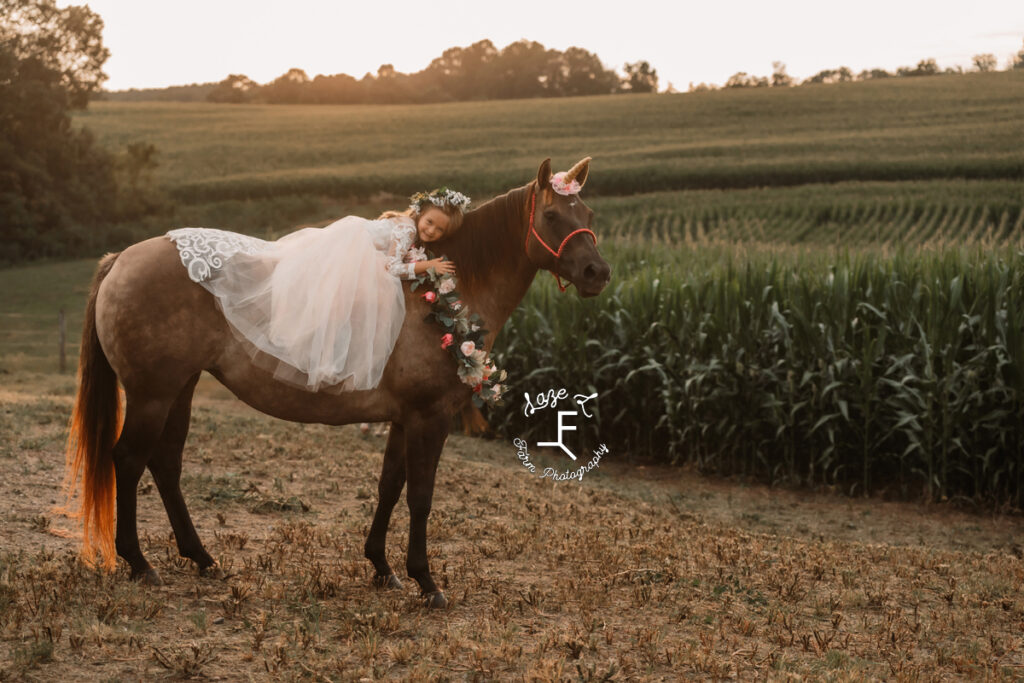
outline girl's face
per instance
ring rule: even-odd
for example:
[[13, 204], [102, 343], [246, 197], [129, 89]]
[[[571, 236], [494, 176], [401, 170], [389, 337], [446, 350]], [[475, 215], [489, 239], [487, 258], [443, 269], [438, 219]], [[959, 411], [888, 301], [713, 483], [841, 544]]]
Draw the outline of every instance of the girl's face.
[[442, 211], [434, 206], [422, 212], [420, 216], [417, 225], [418, 234], [421, 241], [426, 242], [433, 242], [443, 237], [449, 226], [450, 220], [448, 216]]

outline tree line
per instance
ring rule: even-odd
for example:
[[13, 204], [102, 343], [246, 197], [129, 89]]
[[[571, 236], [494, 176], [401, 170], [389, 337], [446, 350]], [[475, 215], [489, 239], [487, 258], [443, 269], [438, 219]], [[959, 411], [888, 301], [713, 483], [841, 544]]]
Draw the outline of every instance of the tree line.
[[[769, 76], [759, 76], [741, 72], [734, 73], [722, 86], [706, 83], [690, 84], [689, 92], [699, 92], [712, 90], [738, 88], [777, 87], [790, 87], [798, 85], [820, 84], [861, 81], [898, 77], [910, 77], [963, 74], [965, 70], [959, 66], [940, 68], [934, 58], [920, 60], [915, 67], [906, 66], [900, 67], [892, 72], [879, 68], [863, 70], [856, 74], [847, 66], [823, 70], [799, 82], [786, 72], [786, 65], [780, 61], [773, 62], [773, 73]], [[972, 61], [971, 72], [993, 72], [997, 70], [997, 59], [992, 53], [974, 55]], [[1024, 46], [1015, 55], [1011, 55], [1006, 64], [1006, 70], [1024, 70]]]
[[151, 185], [151, 174], [156, 165], [154, 146], [139, 142], [114, 152], [99, 145], [88, 129], [72, 127], [71, 111], [85, 108], [106, 77], [101, 68], [109, 54], [102, 41], [103, 21], [86, 6], [57, 7], [54, 0], [0, 0], [0, 121], [4, 122], [0, 130], [0, 264], [37, 258], [60, 257], [106, 249], [121, 238], [116, 229], [96, 230], [97, 226], [134, 218], [156, 210], [162, 201]]
[[303, 69], [293, 68], [272, 81], [261, 85], [244, 74], [233, 74], [216, 84], [181, 86], [160, 90], [137, 90], [106, 94], [109, 100], [153, 99], [198, 100], [223, 103], [306, 104], [406, 104], [480, 100], [597, 95], [619, 93], [654, 93], [658, 87], [658, 72], [646, 61], [623, 64], [624, 76], [605, 67], [597, 55], [579, 47], [571, 47], [563, 51], [547, 48], [535, 41], [521, 40], [499, 49], [489, 40], [481, 40], [469, 46], [449, 48], [421, 71], [409, 74], [399, 72], [390, 64], [381, 65], [376, 73], [367, 73], [360, 80], [343, 73], [310, 78]]

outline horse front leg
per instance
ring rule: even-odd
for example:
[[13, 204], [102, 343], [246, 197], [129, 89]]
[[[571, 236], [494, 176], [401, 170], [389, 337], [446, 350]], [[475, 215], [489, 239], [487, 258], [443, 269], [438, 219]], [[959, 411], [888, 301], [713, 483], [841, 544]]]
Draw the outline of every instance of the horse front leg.
[[364, 549], [364, 556], [373, 563], [375, 570], [373, 585], [382, 588], [401, 588], [402, 584], [391, 568], [386, 558], [386, 537], [392, 512], [399, 498], [406, 481], [405, 442], [405, 432], [400, 424], [392, 424], [384, 455], [383, 464], [378, 486], [378, 503]]
[[442, 591], [437, 588], [429, 569], [426, 546], [426, 536], [427, 522], [431, 508], [436, 469], [447, 434], [449, 420], [441, 415], [415, 419], [406, 424], [406, 473], [408, 486], [407, 499], [410, 512], [410, 530], [407, 560], [407, 574], [417, 581], [428, 607], [447, 607], [447, 601]]

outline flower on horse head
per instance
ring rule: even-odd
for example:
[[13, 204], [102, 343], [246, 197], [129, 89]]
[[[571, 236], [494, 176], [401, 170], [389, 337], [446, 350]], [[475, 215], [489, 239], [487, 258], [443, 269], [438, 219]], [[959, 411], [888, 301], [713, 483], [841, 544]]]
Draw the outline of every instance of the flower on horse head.
[[460, 349], [463, 355], [467, 357], [471, 356], [474, 352], [476, 347], [474, 341], [468, 340], [461, 344]]
[[441, 348], [446, 349], [451, 346], [454, 341], [454, 337], [451, 333], [447, 333], [442, 337]]
[[433, 303], [437, 298], [437, 294], [432, 291], [428, 291], [422, 295], [422, 298], [429, 303]]
[[565, 195], [574, 195], [580, 193], [581, 186], [575, 178], [566, 184], [565, 179], [567, 172], [562, 171], [557, 173], [552, 176], [550, 181], [553, 188], [558, 194]]

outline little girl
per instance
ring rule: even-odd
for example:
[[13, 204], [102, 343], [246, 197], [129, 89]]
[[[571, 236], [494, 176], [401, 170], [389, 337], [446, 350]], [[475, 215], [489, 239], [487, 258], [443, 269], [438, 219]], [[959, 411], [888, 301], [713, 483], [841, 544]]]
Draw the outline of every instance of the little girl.
[[278, 380], [309, 390], [335, 393], [377, 387], [406, 315], [402, 279], [412, 279], [432, 266], [440, 273], [455, 273], [454, 264], [439, 259], [423, 260], [422, 250], [413, 244], [435, 242], [459, 229], [469, 197], [445, 188], [414, 194], [410, 207], [405, 212], [387, 212], [375, 221], [350, 215], [322, 228], [304, 228], [272, 242], [227, 231], [204, 228], [185, 228], [168, 231], [167, 237], [174, 242], [191, 279], [213, 294], [230, 328], [258, 365], [271, 372]]

